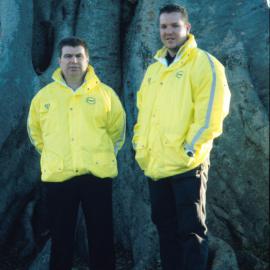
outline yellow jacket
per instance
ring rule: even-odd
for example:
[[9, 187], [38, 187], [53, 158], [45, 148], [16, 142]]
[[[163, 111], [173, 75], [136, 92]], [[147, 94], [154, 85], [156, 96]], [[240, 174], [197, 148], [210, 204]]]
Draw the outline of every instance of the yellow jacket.
[[90, 173], [101, 178], [110, 177], [114, 177], [118, 175], [116, 156], [117, 151], [122, 147], [125, 137], [125, 113], [119, 99], [113, 90], [101, 82], [96, 75], [93, 68], [89, 65], [84, 84], [74, 92], [70, 87], [69, 89], [62, 77], [60, 67], [53, 74], [53, 82], [41, 89], [33, 99], [30, 108], [28, 119], [28, 133], [32, 143], [41, 154], [41, 164], [42, 180], [50, 182], [59, 182], [64, 181], [78, 175]]
[[[208, 156], [212, 147], [213, 139], [222, 133], [222, 123], [229, 110], [230, 94], [223, 65], [216, 59], [204, 51], [198, 48], [193, 35], [189, 35], [187, 42], [180, 49], [173, 63], [168, 67], [165, 57], [167, 53], [167, 49], [163, 48], [157, 52], [155, 59], [158, 61], [148, 67], [137, 97], [138, 119], [134, 129], [133, 145], [136, 152], [136, 159], [140, 167], [145, 173], [145, 175], [155, 180], [166, 177], [183, 173], [196, 167], [204, 161]], [[193, 157], [188, 156], [187, 152], [194, 153]]]

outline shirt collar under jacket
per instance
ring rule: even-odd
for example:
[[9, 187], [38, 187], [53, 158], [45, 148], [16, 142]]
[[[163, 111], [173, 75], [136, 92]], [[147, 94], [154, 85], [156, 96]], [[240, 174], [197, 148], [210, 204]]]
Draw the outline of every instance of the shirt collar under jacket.
[[[187, 41], [182, 45], [177, 53], [175, 58], [173, 62], [170, 66], [177, 62], [181, 59], [182, 62], [186, 62], [185, 61], [189, 55], [191, 50], [192, 49], [197, 47], [197, 44], [194, 35], [190, 34], [189, 33]], [[166, 66], [168, 66], [167, 62], [166, 57], [168, 50], [166, 47], [164, 47], [157, 51], [157, 52], [154, 58], [162, 64]]]
[[[84, 90], [89, 91], [101, 83], [99, 79], [95, 73], [94, 68], [90, 65], [89, 64], [87, 71], [83, 84], [77, 89], [75, 89], [77, 90], [73, 93], [81, 91], [81, 89], [86, 89]], [[56, 82], [61, 84], [68, 88], [69, 88], [64, 80], [61, 72], [61, 68], [59, 66], [54, 72], [52, 76], [52, 79]]]
[[174, 59], [175, 59], [176, 55], [172, 57], [167, 51], [166, 59], [167, 63], [167, 67], [168, 66], [172, 63], [173, 63]]

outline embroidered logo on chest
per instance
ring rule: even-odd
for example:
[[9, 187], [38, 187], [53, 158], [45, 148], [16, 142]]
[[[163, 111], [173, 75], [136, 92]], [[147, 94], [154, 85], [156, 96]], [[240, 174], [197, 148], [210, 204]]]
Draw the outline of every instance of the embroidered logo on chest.
[[180, 79], [181, 78], [183, 77], [184, 73], [183, 71], [178, 71], [176, 74], [176, 78]]
[[50, 105], [50, 103], [46, 103], [48, 104], [44, 104], [45, 109], [49, 111]]
[[95, 104], [96, 103], [96, 99], [93, 97], [87, 97], [86, 100], [87, 103], [90, 104]]

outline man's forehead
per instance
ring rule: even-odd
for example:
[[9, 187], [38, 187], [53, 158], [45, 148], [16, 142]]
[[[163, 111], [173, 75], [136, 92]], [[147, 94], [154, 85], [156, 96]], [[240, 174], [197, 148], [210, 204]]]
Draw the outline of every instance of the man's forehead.
[[162, 13], [160, 16], [160, 23], [167, 23], [183, 21], [183, 22], [185, 21], [181, 13], [179, 12], [172, 12], [168, 13]]
[[85, 53], [85, 50], [83, 46], [74, 46], [76, 47], [65, 45], [67, 46], [63, 46], [62, 49], [62, 54], [72, 54]]

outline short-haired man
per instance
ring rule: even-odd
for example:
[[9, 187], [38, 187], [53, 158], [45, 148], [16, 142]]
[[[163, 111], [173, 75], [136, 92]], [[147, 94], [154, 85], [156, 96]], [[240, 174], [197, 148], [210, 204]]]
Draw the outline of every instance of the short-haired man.
[[167, 5], [160, 10], [159, 22], [160, 26], [160, 37], [164, 47], [158, 51], [155, 57], [157, 61], [148, 68], [137, 97], [138, 119], [134, 129], [133, 143], [136, 153], [136, 159], [139, 165], [149, 179], [149, 186], [152, 211], [152, 219], [157, 228], [159, 236], [161, 259], [163, 270], [206, 270], [208, 252], [207, 229], [205, 222], [205, 201], [209, 154], [213, 143], [213, 139], [221, 134], [223, 121], [229, 110], [230, 94], [225, 75], [224, 67], [211, 55], [197, 47], [194, 36], [190, 32], [191, 27], [186, 9], [177, 5]]
[[72, 260], [75, 229], [79, 204], [81, 203], [85, 218], [88, 237], [89, 256], [90, 260], [89, 265], [92, 270], [115, 270], [113, 243], [112, 202], [112, 178], [118, 176], [116, 154], [124, 143], [125, 125], [125, 113], [119, 99], [113, 90], [99, 80], [89, 62], [89, 55], [86, 43], [80, 39], [73, 36], [62, 40], [59, 45], [59, 67], [53, 74], [53, 82], [41, 89], [33, 99], [31, 104], [28, 121], [28, 130], [31, 141], [41, 155], [41, 164], [42, 180], [47, 192], [47, 203], [50, 215], [49, 219], [52, 244], [51, 249], [50, 270], [68, 270], [72, 268]]

